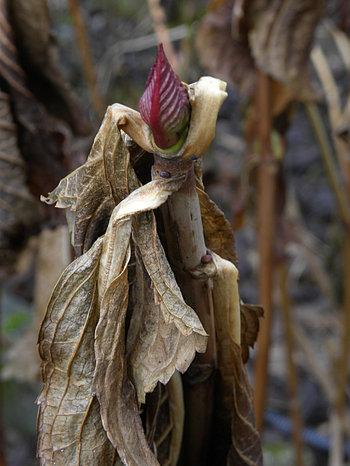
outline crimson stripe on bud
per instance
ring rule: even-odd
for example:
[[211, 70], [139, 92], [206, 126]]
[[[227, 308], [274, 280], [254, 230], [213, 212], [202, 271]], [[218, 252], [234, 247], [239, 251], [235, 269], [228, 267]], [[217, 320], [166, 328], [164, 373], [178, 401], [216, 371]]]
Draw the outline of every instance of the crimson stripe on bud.
[[159, 44], [156, 59], [153, 65], [147, 80], [146, 88], [139, 102], [139, 110], [142, 118], [151, 128], [154, 140], [156, 144], [159, 148], [166, 149], [176, 144], [189, 121], [190, 113], [190, 106], [187, 93], [180, 80], [171, 67], [164, 52], [162, 44]]

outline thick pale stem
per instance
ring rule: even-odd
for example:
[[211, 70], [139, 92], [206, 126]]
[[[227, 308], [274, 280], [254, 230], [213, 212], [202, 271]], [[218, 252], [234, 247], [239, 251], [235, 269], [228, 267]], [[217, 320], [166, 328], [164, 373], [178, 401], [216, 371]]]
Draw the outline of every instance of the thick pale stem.
[[195, 278], [196, 272], [203, 267], [203, 261], [211, 261], [211, 256], [207, 254], [205, 243], [199, 202], [195, 186], [195, 180], [193, 162], [169, 161], [156, 156], [156, 161], [153, 172], [153, 177], [162, 176], [168, 177], [183, 170], [187, 170], [187, 179], [179, 191], [171, 195], [162, 210], [167, 245], [168, 257], [174, 271], [185, 300], [197, 313], [209, 337], [206, 353], [198, 354], [191, 366], [186, 377], [185, 393], [186, 411], [184, 441], [184, 456], [185, 464], [192, 465], [202, 465], [206, 464], [213, 413], [214, 391], [214, 370], [216, 366], [216, 352], [212, 289], [212, 280], [201, 273], [201, 278]]

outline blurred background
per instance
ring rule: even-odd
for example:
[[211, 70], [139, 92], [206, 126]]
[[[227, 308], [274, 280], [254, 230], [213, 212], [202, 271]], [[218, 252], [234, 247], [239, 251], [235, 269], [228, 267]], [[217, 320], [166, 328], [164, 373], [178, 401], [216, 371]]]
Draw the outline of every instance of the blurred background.
[[147, 0], [0, 0], [0, 279], [1, 307], [1, 380], [0, 465], [29, 466], [37, 464], [35, 457], [36, 397], [40, 389], [40, 374], [36, 343], [38, 329], [53, 285], [72, 257], [64, 213], [41, 203], [39, 197], [53, 190], [61, 178], [84, 161], [107, 106], [116, 101], [136, 109], [160, 41], [172, 65], [183, 81], [191, 83], [208, 74], [228, 81], [228, 97], [220, 112], [215, 140], [204, 160], [204, 183], [209, 194], [223, 210], [235, 229], [241, 296], [245, 302], [262, 304], [265, 311], [258, 341], [247, 365], [254, 391], [257, 422], [261, 430], [266, 465], [342, 466], [350, 463], [349, 371], [350, 359], [350, 5], [349, 0]]

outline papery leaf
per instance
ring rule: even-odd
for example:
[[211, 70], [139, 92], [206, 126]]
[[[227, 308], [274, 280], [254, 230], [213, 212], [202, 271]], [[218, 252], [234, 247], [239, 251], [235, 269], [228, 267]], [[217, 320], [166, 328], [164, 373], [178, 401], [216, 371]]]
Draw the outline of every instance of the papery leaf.
[[253, 95], [256, 83], [256, 68], [260, 68], [277, 80], [291, 87], [295, 98], [300, 99], [310, 98], [313, 94], [308, 78], [307, 69], [315, 28], [321, 17], [323, 9], [323, 2], [314, 2], [310, 0], [278, 0], [271, 2], [267, 0], [226, 0], [221, 4], [214, 8], [204, 17], [197, 36], [197, 45], [202, 63], [211, 73], [229, 81], [238, 87], [239, 91], [244, 94]]
[[25, 165], [18, 148], [17, 141], [16, 127], [11, 112], [10, 101], [9, 96], [5, 93], [0, 91], [0, 195], [1, 199], [0, 208], [0, 237], [1, 275], [9, 272], [15, 264], [16, 253], [19, 251], [26, 238], [37, 225], [41, 219], [35, 200], [30, 193], [26, 185], [26, 180]]
[[200, 205], [204, 234], [206, 245], [209, 249], [217, 254], [224, 259], [231, 261], [233, 263], [237, 262], [235, 247], [235, 241], [232, 226], [218, 206], [212, 201], [204, 190], [202, 179], [201, 169], [198, 165], [196, 168], [196, 187]]
[[249, 356], [249, 347], [253, 348], [255, 343], [257, 339], [258, 334], [260, 325], [260, 320], [263, 316], [264, 312], [262, 306], [241, 303], [241, 338], [242, 358], [244, 363], [248, 362]]
[[26, 73], [30, 89], [52, 114], [68, 123], [76, 134], [87, 134], [90, 130], [88, 121], [81, 109], [80, 103], [62, 74], [58, 58], [59, 54], [52, 34], [48, 3], [46, 0], [9, 0], [8, 5], [17, 41], [21, 46], [22, 67]]
[[[182, 333], [173, 320], [169, 318], [168, 311], [163, 300], [155, 289], [145, 270], [138, 252], [136, 252], [136, 274], [132, 291], [132, 307], [134, 311], [131, 321], [128, 336], [128, 351], [133, 383], [136, 387], [139, 402], [144, 403], [146, 393], [152, 391], [158, 381], [166, 384], [175, 371], [185, 372], [193, 359], [196, 350], [202, 350], [197, 341], [198, 337], [194, 332], [188, 335]], [[182, 306], [188, 314], [189, 310], [183, 302]], [[157, 244], [155, 240], [149, 239], [149, 243]]]
[[[112, 116], [110, 110], [106, 115], [95, 139], [90, 153], [86, 163], [64, 178], [53, 192], [49, 193], [47, 197], [41, 199], [50, 204], [56, 203], [57, 208], [69, 208], [72, 213], [69, 217], [72, 243], [78, 256], [89, 249], [98, 235], [103, 233], [108, 219], [113, 209], [128, 193], [128, 174], [127, 170], [128, 164], [127, 150], [120, 135], [117, 121]], [[115, 184], [114, 180], [118, 180], [119, 189], [114, 188]]]
[[174, 274], [166, 258], [164, 250], [156, 232], [156, 222], [152, 213], [147, 213], [138, 217], [135, 223], [134, 236], [147, 272], [150, 277], [155, 290], [159, 296], [164, 318], [166, 322], [173, 322], [183, 335], [189, 336], [194, 332], [195, 340], [195, 347], [198, 352], [204, 352], [206, 347], [207, 335], [197, 315], [192, 308], [185, 304], [179, 287], [176, 282]]
[[262, 465], [262, 454], [259, 433], [255, 427], [253, 401], [252, 393], [243, 362], [240, 343], [241, 343], [240, 300], [238, 290], [238, 271], [232, 263], [221, 258], [214, 253], [213, 258], [217, 269], [217, 273], [214, 278], [213, 297], [215, 312], [215, 325], [217, 337], [218, 361], [218, 367], [220, 375], [220, 382], [218, 417], [222, 423], [220, 429], [223, 438], [225, 438], [225, 430], [230, 430], [231, 447], [226, 463], [233, 466], [257, 466]]
[[248, 37], [244, 34], [233, 34], [232, 25], [233, 8], [236, 3], [234, 0], [223, 0], [218, 7], [214, 8], [205, 15], [199, 27], [196, 38], [196, 45], [201, 63], [212, 75], [228, 81], [235, 85], [242, 94], [251, 95], [254, 91], [256, 80], [256, 73], [254, 61], [249, 48]]
[[70, 465], [93, 464], [104, 466], [113, 465], [117, 456], [115, 450], [109, 441], [101, 423], [98, 402], [94, 394], [92, 384], [95, 367], [94, 344], [94, 334], [98, 316], [97, 280], [99, 261], [102, 251], [102, 239], [99, 239], [88, 252], [71, 263], [63, 273], [54, 290], [48, 306], [48, 310], [39, 335], [39, 348], [43, 364], [42, 368], [44, 387], [38, 401], [39, 406], [38, 427], [38, 455], [42, 464]]
[[179, 140], [181, 135], [188, 123], [190, 114], [190, 106], [187, 93], [180, 80], [172, 69], [165, 55], [162, 45], [159, 45], [155, 62], [150, 72], [146, 85], [146, 89], [140, 100], [139, 105], [140, 113], [143, 119], [151, 128], [155, 142], [160, 148], [165, 149], [175, 145]]
[[[94, 382], [95, 391], [100, 402], [102, 421], [109, 438], [118, 451], [121, 458], [126, 464], [158, 464], [147, 445], [139, 415], [137, 399], [132, 385], [128, 379], [126, 368], [125, 349], [125, 318], [128, 301], [128, 280], [126, 267], [129, 260], [129, 240], [131, 232], [131, 220], [133, 215], [149, 210], [153, 210], [166, 201], [167, 197], [183, 183], [184, 177], [180, 176], [169, 180], [156, 180], [131, 192], [113, 211], [104, 240], [103, 251], [100, 263], [99, 281], [100, 309], [100, 317], [96, 332], [95, 348], [96, 360], [96, 366]], [[137, 180], [130, 169], [128, 181], [132, 188], [137, 186]], [[197, 329], [186, 329], [185, 335], [190, 339], [190, 334]], [[169, 379], [175, 369], [174, 365], [171, 373], [166, 375]], [[159, 378], [164, 379], [164, 375], [160, 373]], [[191, 357], [195, 356], [192, 348]], [[118, 315], [114, 312], [118, 308]], [[173, 352], [177, 348], [170, 348]], [[182, 307], [186, 306], [182, 301]], [[194, 315], [193, 310], [189, 309]]]
[[129, 243], [131, 231], [131, 219], [118, 219], [117, 209], [112, 217], [105, 236], [101, 261], [99, 284], [100, 304], [100, 316], [96, 331], [95, 345], [96, 365], [94, 381], [94, 389], [100, 402], [102, 422], [108, 436], [125, 464], [134, 465], [142, 464], [153, 465], [158, 464], [147, 443], [143, 430], [134, 389], [127, 376], [125, 354], [125, 319], [128, 303], [128, 292], [129, 288], [127, 271], [127, 267], [130, 257], [130, 248]]
[[[324, 7], [323, 1], [314, 2], [313, 0], [280, 0], [272, 2], [257, 0], [248, 8], [248, 14], [253, 25], [249, 35], [249, 40], [253, 56], [258, 66], [267, 73], [276, 79], [284, 83], [289, 84], [304, 95], [311, 92], [307, 74], [310, 54], [316, 27], [322, 15]], [[307, 86], [306, 91], [302, 90]]]

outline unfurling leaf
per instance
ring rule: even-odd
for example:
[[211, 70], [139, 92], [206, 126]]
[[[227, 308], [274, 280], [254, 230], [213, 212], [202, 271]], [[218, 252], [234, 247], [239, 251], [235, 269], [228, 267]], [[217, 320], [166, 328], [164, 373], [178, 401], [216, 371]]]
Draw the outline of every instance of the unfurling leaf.
[[150, 72], [146, 85], [146, 89], [140, 100], [139, 105], [140, 114], [143, 119], [150, 127], [152, 131], [155, 143], [162, 149], [166, 149], [177, 144], [189, 121], [190, 111], [190, 106], [187, 93], [179, 78], [172, 69], [163, 50], [163, 46], [159, 45], [155, 62]]

